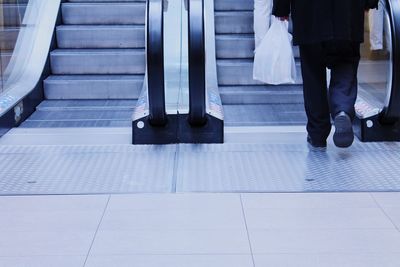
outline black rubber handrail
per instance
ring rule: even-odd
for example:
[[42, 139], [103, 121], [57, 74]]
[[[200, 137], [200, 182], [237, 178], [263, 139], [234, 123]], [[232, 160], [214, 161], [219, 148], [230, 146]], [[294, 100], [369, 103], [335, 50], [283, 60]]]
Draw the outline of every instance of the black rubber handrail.
[[206, 88], [205, 45], [204, 9], [204, 0], [188, 0], [188, 18], [189, 58], [189, 123], [193, 126], [203, 126], [206, 122]]
[[386, 0], [386, 8], [390, 18], [390, 22], [392, 41], [392, 53], [391, 57], [392, 63], [392, 68], [391, 87], [386, 99], [385, 105], [381, 113], [381, 122], [384, 123], [389, 124], [397, 122], [400, 118], [400, 1], [396, 0]]
[[149, 119], [151, 125], [158, 126], [165, 126], [167, 123], [167, 118], [165, 100], [164, 54], [164, 45], [163, 39], [164, 32], [163, 25], [163, 0], [147, 0], [147, 18], [146, 49], [147, 71], [147, 84], [148, 90], [149, 112]]

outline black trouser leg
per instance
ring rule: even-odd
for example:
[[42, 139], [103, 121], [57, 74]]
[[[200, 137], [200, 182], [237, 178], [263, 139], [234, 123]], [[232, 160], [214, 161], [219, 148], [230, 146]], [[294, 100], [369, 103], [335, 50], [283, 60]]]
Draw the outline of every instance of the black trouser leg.
[[357, 98], [358, 84], [357, 75], [360, 58], [360, 43], [344, 42], [333, 42], [326, 45], [327, 60], [327, 64], [331, 71], [331, 79], [329, 88], [331, 113], [333, 118], [340, 112], [343, 111], [347, 113], [353, 120], [355, 116], [354, 106]]
[[325, 54], [323, 50], [322, 44], [315, 44], [311, 45], [300, 45], [300, 51], [302, 72], [305, 109], [308, 118], [307, 129], [308, 133], [314, 142], [318, 142], [326, 140], [330, 133], [331, 129], [330, 113], [327, 93], [326, 64], [324, 58]]

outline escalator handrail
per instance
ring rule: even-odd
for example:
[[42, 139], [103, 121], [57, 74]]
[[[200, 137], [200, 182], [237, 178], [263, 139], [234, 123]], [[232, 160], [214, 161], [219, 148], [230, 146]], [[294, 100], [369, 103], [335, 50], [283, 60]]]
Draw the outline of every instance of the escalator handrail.
[[157, 126], [165, 126], [167, 122], [166, 106], [165, 101], [165, 87], [164, 64], [164, 37], [163, 14], [164, 14], [163, 7], [163, 0], [148, 0], [147, 3], [146, 20], [147, 24], [146, 31], [146, 59], [148, 98], [149, 112], [149, 120], [152, 125]]
[[204, 0], [188, 0], [188, 31], [189, 67], [189, 123], [193, 126], [202, 126], [206, 121], [206, 71], [205, 38], [204, 13]]
[[389, 14], [392, 40], [392, 53], [391, 57], [392, 63], [392, 70], [391, 85], [385, 102], [384, 107], [381, 113], [381, 121], [384, 123], [394, 123], [400, 119], [400, 2], [398, 1], [386, 0], [386, 7], [388, 14]]

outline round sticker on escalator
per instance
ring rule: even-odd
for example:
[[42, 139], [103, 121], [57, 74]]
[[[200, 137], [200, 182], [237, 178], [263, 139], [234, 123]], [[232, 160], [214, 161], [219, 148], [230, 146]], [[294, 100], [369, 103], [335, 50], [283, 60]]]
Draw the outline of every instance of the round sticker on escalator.
[[143, 121], [139, 121], [137, 124], [137, 128], [142, 129], [146, 126], [145, 125]]

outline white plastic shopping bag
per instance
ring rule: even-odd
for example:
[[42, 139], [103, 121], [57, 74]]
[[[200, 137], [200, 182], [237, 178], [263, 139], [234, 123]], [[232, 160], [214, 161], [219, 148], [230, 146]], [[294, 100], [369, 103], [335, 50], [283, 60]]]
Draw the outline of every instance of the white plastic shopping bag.
[[276, 85], [279, 84], [286, 84], [295, 83], [296, 75], [296, 67], [293, 52], [291, 41], [292, 41], [292, 37], [288, 30], [288, 21], [282, 21], [276, 17], [272, 17], [272, 23], [270, 28], [264, 37], [260, 45], [256, 48], [254, 61], [253, 78], [264, 83]]

